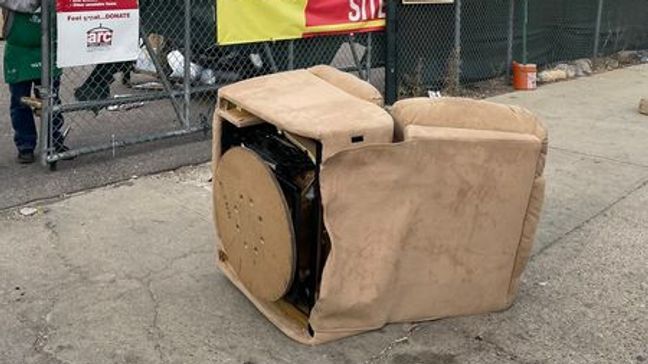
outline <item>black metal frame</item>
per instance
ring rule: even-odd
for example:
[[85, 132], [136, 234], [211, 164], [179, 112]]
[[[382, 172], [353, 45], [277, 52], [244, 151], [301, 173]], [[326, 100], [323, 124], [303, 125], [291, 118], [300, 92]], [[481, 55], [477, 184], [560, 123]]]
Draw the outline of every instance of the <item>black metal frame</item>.
[[[290, 209], [296, 241], [296, 267], [292, 285], [285, 298], [301, 311], [308, 315], [317, 301], [323, 269], [330, 248], [325, 239], [326, 233], [324, 223], [319, 181], [319, 176], [322, 157], [322, 143], [316, 142], [315, 161], [312, 161], [306, 152], [302, 151], [270, 124], [262, 124], [240, 129], [225, 121], [222, 125], [221, 145], [223, 154], [232, 147], [241, 146], [252, 150], [272, 167]], [[313, 182], [305, 187], [298, 184], [294, 180], [305, 173], [314, 173]], [[307, 273], [304, 277], [303, 265], [307, 261]], [[313, 195], [312, 199], [307, 196], [311, 190]]]

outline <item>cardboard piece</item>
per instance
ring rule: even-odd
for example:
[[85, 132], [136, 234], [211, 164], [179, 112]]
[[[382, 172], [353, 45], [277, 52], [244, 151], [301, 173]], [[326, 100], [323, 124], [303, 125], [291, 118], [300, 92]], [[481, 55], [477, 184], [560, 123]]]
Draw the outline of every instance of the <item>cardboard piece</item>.
[[[248, 297], [263, 314], [287, 335], [300, 342], [313, 345], [380, 328], [388, 323], [417, 321], [503, 310], [512, 304], [533, 243], [544, 196], [544, 163], [547, 147], [547, 133], [541, 123], [526, 110], [479, 101], [460, 99], [425, 99], [405, 100], [394, 105], [392, 125], [387, 125], [384, 112], [380, 107], [338, 89], [305, 71], [295, 71], [243, 82], [221, 89], [219, 104], [230, 103], [285, 131], [322, 142], [326, 154], [320, 166], [320, 187], [325, 226], [330, 238], [331, 250], [324, 267], [319, 297], [309, 316], [300, 313], [283, 300], [269, 302], [258, 298], [241, 279], [230, 262], [221, 260], [219, 266], [232, 282]], [[217, 111], [214, 123], [214, 167], [220, 166], [222, 118]], [[368, 137], [359, 146], [348, 142], [348, 137], [360, 133]]]

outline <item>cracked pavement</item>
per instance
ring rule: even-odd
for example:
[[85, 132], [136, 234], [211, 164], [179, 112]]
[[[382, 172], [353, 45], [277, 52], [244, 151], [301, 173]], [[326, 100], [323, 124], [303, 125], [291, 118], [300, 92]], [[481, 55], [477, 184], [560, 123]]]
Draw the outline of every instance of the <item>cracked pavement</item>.
[[648, 117], [636, 113], [637, 104], [648, 88], [648, 64], [568, 82], [545, 86], [534, 92], [507, 94], [494, 100], [526, 106], [543, 117], [550, 129], [551, 145], [547, 171], [548, 188], [546, 206], [535, 247], [516, 305], [504, 312], [415, 324], [400, 324], [313, 349], [291, 342], [263, 318], [215, 267], [208, 166], [189, 167], [76, 194], [62, 199], [34, 203], [42, 212], [32, 217], [22, 217], [15, 207], [0, 212], [0, 364], [8, 363], [256, 363], [392, 363], [396, 364], [437, 363], [648, 363]]

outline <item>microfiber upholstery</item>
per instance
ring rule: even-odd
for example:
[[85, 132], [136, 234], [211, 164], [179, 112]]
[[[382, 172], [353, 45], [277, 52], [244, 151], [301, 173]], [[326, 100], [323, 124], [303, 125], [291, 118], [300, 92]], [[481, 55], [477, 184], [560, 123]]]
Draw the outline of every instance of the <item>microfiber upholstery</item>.
[[[369, 90], [369, 94], [378, 93], [373, 86], [358, 79], [350, 80], [336, 73], [323, 72], [326, 68], [319, 68], [321, 74], [328, 74], [326, 79], [319, 77], [309, 70], [296, 70], [253, 78], [222, 87], [219, 91], [219, 100], [227, 100], [281, 129], [303, 137], [321, 141], [323, 149], [323, 160], [341, 150], [359, 145], [353, 142], [353, 137], [362, 136], [364, 144], [389, 143], [393, 140], [393, 121], [390, 115], [368, 95], [360, 96], [362, 89]], [[220, 121], [215, 119], [215, 130], [220, 129]]]
[[[243, 285], [229, 262], [219, 259], [218, 264], [227, 277], [247, 296], [264, 315], [288, 336], [304, 344], [315, 345], [380, 328], [389, 323], [419, 321], [504, 310], [513, 303], [532, 248], [544, 201], [545, 181], [543, 175], [547, 149], [547, 131], [537, 118], [527, 110], [488, 102], [454, 98], [402, 100], [394, 105], [390, 115], [384, 111], [371, 85], [323, 65], [308, 70], [292, 71], [245, 81], [220, 89], [219, 97], [242, 108], [282, 130], [322, 142], [324, 149], [320, 172], [320, 188], [323, 218], [330, 244], [330, 252], [324, 265], [318, 299], [308, 316], [291, 314], [286, 301], [267, 302], [256, 297]], [[222, 119], [216, 114], [214, 121], [214, 170], [219, 167]], [[358, 145], [348, 142], [353, 135], [364, 135], [366, 141]]]
[[350, 94], [359, 98], [370, 102], [379, 106], [384, 106], [384, 100], [381, 93], [376, 88], [370, 84], [361, 80], [355, 76], [349, 73], [341, 71], [333, 67], [326, 65], [319, 65], [308, 69], [312, 74], [326, 81], [336, 87]]
[[532, 113], [526, 109], [516, 106], [500, 104], [487, 101], [462, 98], [443, 98], [439, 99], [419, 98], [413, 98], [400, 101], [394, 104], [391, 113], [395, 121], [394, 136], [395, 141], [402, 141], [404, 137], [404, 132], [407, 125], [411, 125], [445, 127], [508, 132], [535, 135], [542, 143], [542, 152], [537, 165], [536, 175], [540, 176], [543, 174], [548, 146], [548, 134], [547, 130], [540, 120]]
[[438, 99], [414, 98], [397, 102], [391, 111], [395, 121], [395, 140], [436, 140], [463, 134], [464, 138], [476, 140], [498, 135], [502, 142], [512, 142], [516, 134], [528, 139], [534, 137], [541, 141], [541, 148], [537, 159], [535, 177], [533, 181], [525, 216], [522, 233], [514, 265], [508, 296], [509, 304], [512, 304], [519, 287], [521, 276], [528, 261], [536, 234], [544, 201], [546, 182], [543, 175], [548, 151], [548, 131], [539, 119], [532, 113], [526, 109], [519, 107], [463, 98], [444, 98]]

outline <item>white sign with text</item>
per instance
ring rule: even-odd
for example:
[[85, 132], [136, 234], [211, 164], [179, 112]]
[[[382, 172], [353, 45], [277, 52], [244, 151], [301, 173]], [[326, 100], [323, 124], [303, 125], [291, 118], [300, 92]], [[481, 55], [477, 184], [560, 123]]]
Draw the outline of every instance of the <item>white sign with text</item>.
[[139, 50], [139, 12], [137, 0], [57, 0], [57, 43], [57, 67], [68, 67], [127, 61], [133, 61], [137, 59]]

